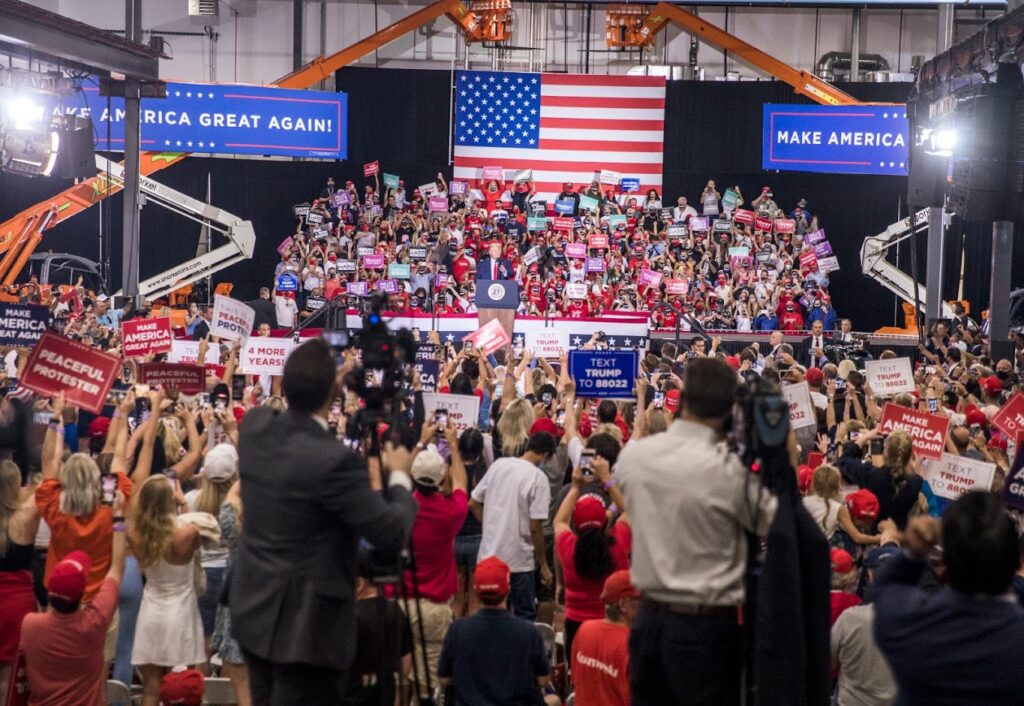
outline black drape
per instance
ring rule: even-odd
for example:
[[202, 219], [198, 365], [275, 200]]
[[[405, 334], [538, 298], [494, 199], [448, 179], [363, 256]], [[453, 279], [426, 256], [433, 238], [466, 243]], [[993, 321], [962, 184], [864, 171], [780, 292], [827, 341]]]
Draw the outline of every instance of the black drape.
[[[738, 184], [749, 201], [766, 185], [771, 186], [780, 205], [790, 210], [799, 198], [807, 198], [809, 211], [819, 214], [842, 269], [832, 275], [832, 290], [837, 311], [854, 319], [856, 328], [869, 329], [893, 323], [895, 297], [860, 273], [859, 250], [864, 237], [877, 234], [905, 213], [906, 178], [761, 171], [761, 106], [767, 102], [807, 102], [780, 82], [674, 82], [667, 85], [664, 169], [664, 191], [668, 201], [685, 194], [693, 203], [710, 177], [720, 189]], [[350, 67], [336, 73], [337, 87], [349, 94], [349, 159], [343, 163], [270, 161], [194, 158], [156, 174], [156, 179], [200, 199], [205, 197], [207, 173], [212, 174], [213, 204], [254, 222], [258, 238], [254, 258], [217, 274], [215, 281], [234, 281], [237, 297], [253, 298], [259, 286], [269, 282], [279, 241], [295, 228], [290, 206], [316, 195], [328, 175], [363, 185], [362, 164], [379, 159], [382, 171], [401, 175], [409, 189], [432, 180], [439, 170], [448, 175], [450, 71], [398, 70]], [[151, 205], [143, 209], [141, 267], [143, 279], [194, 256], [199, 236], [199, 225]], [[948, 243], [944, 296], [951, 299], [957, 292], [961, 242], [968, 244], [964, 291], [976, 310], [987, 304], [991, 225], [954, 223]], [[47, 232], [42, 247], [98, 258], [99, 212], [94, 208]], [[54, 194], [67, 185], [58, 179], [26, 179], [0, 173], [0, 219]], [[846, 84], [841, 87], [864, 101], [893, 102], [905, 101], [910, 84]], [[111, 229], [113, 282], [120, 282], [121, 198], [107, 199], [112, 208]], [[909, 245], [901, 246], [900, 267], [909, 272]], [[1024, 285], [1024, 266], [1015, 268], [1014, 286]], [[920, 235], [920, 270], [923, 278], [926, 242]]]

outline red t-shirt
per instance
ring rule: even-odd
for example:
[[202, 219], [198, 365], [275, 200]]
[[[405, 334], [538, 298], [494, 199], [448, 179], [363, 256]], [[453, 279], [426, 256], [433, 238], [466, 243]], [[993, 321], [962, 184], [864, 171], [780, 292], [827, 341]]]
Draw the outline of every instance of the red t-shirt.
[[862, 602], [861, 598], [853, 594], [841, 591], [832, 590], [830, 594], [831, 618], [830, 625], [834, 625], [840, 614], [847, 609], [858, 605]]
[[[448, 497], [438, 492], [426, 495], [416, 491], [412, 494], [419, 506], [412, 532], [412, 544], [418, 581], [418, 595], [434, 602], [446, 602], [458, 591], [458, 584], [454, 550], [454, 539], [464, 523], [468, 510], [468, 496], [464, 490], [457, 489]], [[411, 572], [406, 572], [405, 579], [406, 591], [415, 596]]]
[[[604, 618], [604, 603], [601, 598], [604, 580], [584, 580], [577, 575], [573, 558], [577, 537], [573, 531], [563, 531], [556, 536], [555, 545], [562, 568], [566, 589], [566, 618], [579, 622]], [[627, 522], [617, 522], [610, 531], [615, 540], [610, 549], [614, 564], [614, 570], [629, 569], [629, 558], [631, 547], [631, 530]]]
[[105, 683], [104, 646], [106, 634], [118, 602], [119, 581], [106, 577], [94, 599], [74, 613], [65, 615], [54, 611], [29, 614], [24, 618], [19, 646], [25, 654], [32, 706], [63, 706], [70, 703], [79, 706], [101, 706], [105, 705]]
[[601, 706], [629, 706], [631, 702], [629, 684], [629, 656], [628, 645], [630, 630], [628, 626], [595, 619], [585, 622], [579, 629], [572, 642], [571, 668], [576, 702], [582, 705], [597, 704]]

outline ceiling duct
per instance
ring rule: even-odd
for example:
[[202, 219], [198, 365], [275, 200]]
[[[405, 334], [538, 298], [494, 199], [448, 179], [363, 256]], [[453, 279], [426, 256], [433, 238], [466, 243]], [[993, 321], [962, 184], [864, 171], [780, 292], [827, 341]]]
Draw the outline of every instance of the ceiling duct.
[[[816, 66], [816, 73], [819, 78], [832, 82], [837, 81], [837, 74], [841, 74], [845, 78], [849, 79], [851, 73], [852, 57], [850, 52], [833, 51], [820, 56]], [[877, 54], [862, 54], [859, 58], [859, 73], [882, 71], [886, 72], [890, 70], [890, 64], [884, 56]]]

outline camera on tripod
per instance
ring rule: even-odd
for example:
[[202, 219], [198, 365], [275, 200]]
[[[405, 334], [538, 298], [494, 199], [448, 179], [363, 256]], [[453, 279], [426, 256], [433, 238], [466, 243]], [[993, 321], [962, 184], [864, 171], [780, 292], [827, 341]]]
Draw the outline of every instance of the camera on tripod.
[[759, 467], [762, 472], [762, 479], [769, 487], [775, 478], [769, 477], [769, 471], [774, 471], [772, 461], [787, 459], [786, 445], [789, 432], [789, 405], [783, 395], [779, 384], [749, 370], [737, 391], [737, 398], [732, 421], [732, 443], [744, 464], [749, 468]]

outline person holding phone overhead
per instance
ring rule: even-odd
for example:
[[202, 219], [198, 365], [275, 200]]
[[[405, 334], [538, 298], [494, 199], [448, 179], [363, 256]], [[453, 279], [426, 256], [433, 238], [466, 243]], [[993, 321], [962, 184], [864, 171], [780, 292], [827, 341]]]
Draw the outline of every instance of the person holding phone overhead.
[[[919, 460], [913, 450], [911, 437], [906, 431], [898, 430], [889, 434], [884, 443], [884, 465], [878, 467], [868, 464], [847, 464], [842, 467], [847, 480], [860, 487], [871, 491], [878, 499], [880, 509], [877, 520], [892, 519], [901, 530], [905, 527], [909, 515], [917, 503], [925, 504], [921, 492], [923, 481], [917, 470]], [[859, 443], [867, 440], [872, 444], [872, 456], [880, 439], [876, 429], [860, 434]]]

